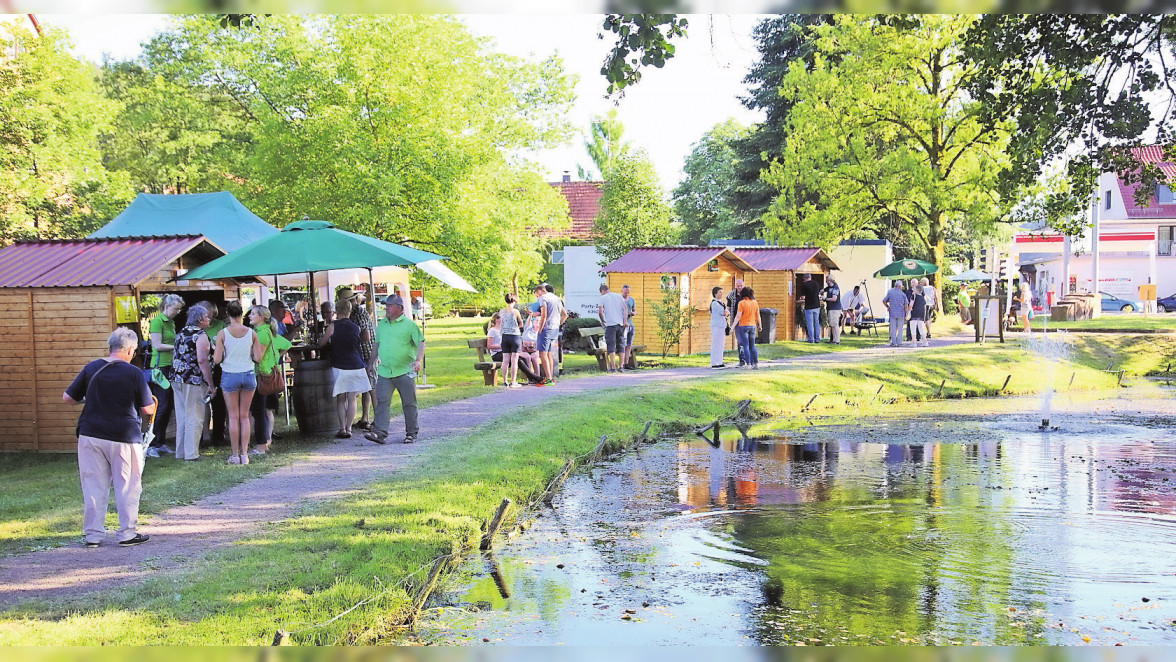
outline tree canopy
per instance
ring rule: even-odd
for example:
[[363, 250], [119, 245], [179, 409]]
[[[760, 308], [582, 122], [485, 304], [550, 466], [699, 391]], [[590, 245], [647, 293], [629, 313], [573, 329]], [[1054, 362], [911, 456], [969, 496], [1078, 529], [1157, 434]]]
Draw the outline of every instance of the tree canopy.
[[687, 157], [683, 169], [686, 176], [673, 192], [673, 207], [682, 226], [681, 242], [705, 244], [714, 239], [731, 238], [755, 238], [755, 220], [740, 213], [732, 200], [732, 185], [736, 178], [736, 169], [739, 159], [735, 144], [747, 137], [749, 130], [732, 119], [716, 126], [705, 134]]
[[[143, 121], [129, 124], [146, 135], [123, 143], [130, 162], [140, 149], [142, 187], [176, 186], [183, 189], [228, 188], [256, 213], [279, 226], [306, 216], [329, 220], [344, 229], [444, 254], [488, 300], [496, 299], [504, 281], [536, 274], [541, 261], [536, 230], [566, 223], [566, 203], [522, 154], [569, 140], [571, 131], [564, 118], [572, 97], [571, 83], [556, 58], [534, 63], [492, 52], [453, 17], [425, 15], [272, 16], [258, 17], [240, 27], [211, 16], [186, 17], [150, 43], [141, 62], [107, 67], [112, 85], [123, 82], [134, 91], [127, 112], [143, 113]], [[150, 146], [150, 131], [165, 131], [166, 148]], [[156, 118], [171, 119], [163, 130]]]
[[960, 50], [960, 39], [974, 19], [960, 16], [869, 17], [837, 15], [830, 24], [810, 26], [815, 36], [812, 65], [793, 60], [779, 90], [791, 103], [783, 152], [763, 178], [780, 192], [765, 219], [768, 236], [784, 243], [808, 243], [827, 246], [878, 221], [900, 225], [917, 237], [935, 263], [943, 266], [948, 223], [962, 222], [979, 231], [991, 230], [1011, 203], [994, 195], [997, 172], [1004, 166], [1008, 127], [1003, 123], [981, 123], [977, 105], [968, 95], [966, 85], [975, 72]]
[[40, 37], [18, 26], [6, 26], [12, 34], [12, 57], [0, 57], [0, 244], [17, 239], [50, 238], [77, 236], [91, 232], [132, 198], [126, 177], [105, 170], [99, 152], [98, 134], [110, 124], [118, 105], [104, 98], [97, 84], [95, 69], [71, 57], [65, 33], [50, 28]]
[[624, 127], [617, 116], [615, 107], [604, 116], [595, 116], [591, 122], [589, 133], [584, 142], [584, 146], [596, 169], [595, 173], [582, 165], [577, 168], [581, 180], [591, 180], [612, 168], [616, 159], [629, 153], [633, 148], [632, 142], [623, 139]]
[[676, 242], [678, 231], [672, 224], [672, 211], [667, 204], [652, 164], [643, 151], [639, 150], [616, 160], [611, 170], [605, 173], [605, 180], [600, 201], [601, 211], [595, 222], [595, 229], [599, 236], [597, 248], [603, 259], [602, 265], [616, 259], [636, 247], [661, 245]]

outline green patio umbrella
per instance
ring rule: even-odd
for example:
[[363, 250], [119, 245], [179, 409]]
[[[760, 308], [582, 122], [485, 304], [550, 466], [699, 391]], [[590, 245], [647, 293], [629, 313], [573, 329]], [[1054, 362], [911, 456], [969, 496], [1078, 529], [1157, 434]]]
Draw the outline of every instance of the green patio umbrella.
[[957, 275], [950, 276], [946, 279], [956, 282], [988, 281], [992, 279], [992, 275], [975, 269], [969, 269]]
[[902, 260], [897, 260], [879, 270], [874, 273], [875, 278], [883, 279], [888, 278], [922, 276], [932, 274], [938, 272], [938, 267], [930, 263], [924, 261], [913, 259], [906, 259]]
[[217, 259], [193, 269], [175, 278], [201, 280], [306, 273], [351, 268], [370, 268], [380, 266], [408, 266], [431, 260], [445, 259], [442, 256], [342, 230], [325, 221], [304, 220], [289, 224], [278, 233], [253, 242]]

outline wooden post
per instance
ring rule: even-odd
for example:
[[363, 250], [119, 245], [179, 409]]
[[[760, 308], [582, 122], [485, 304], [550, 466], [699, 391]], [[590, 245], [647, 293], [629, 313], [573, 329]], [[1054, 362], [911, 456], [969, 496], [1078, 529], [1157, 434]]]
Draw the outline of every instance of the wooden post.
[[563, 467], [559, 473], [549, 486], [546, 492], [543, 496], [543, 502], [549, 505], [552, 503], [556, 489], [558, 488], [570, 473], [574, 465], [574, 461], [570, 459], [565, 462]]
[[1006, 389], [1010, 380], [1011, 380], [1011, 374], [1007, 376], [1007, 377], [999, 391], [1002, 391]]
[[801, 412], [806, 411], [813, 403], [817, 398], [821, 394], [814, 394], [812, 397], [804, 407], [802, 407]]
[[642, 432], [638, 435], [637, 440], [638, 443], [645, 441], [647, 434], [649, 430], [652, 425], [652, 421], [647, 421], [644, 426]]
[[1117, 386], [1121, 386], [1125, 370], [1120, 369], [1118, 372]]
[[448, 561], [449, 556], [442, 556], [435, 561], [427, 578], [425, 583], [415, 597], [408, 613], [402, 623], [402, 625], [411, 625], [430, 594], [433, 588], [436, 583], [440, 573]]
[[933, 397], [938, 398], [939, 398], [945, 385], [946, 379], [942, 380], [936, 393]]
[[878, 388], [875, 394], [875, 397], [879, 396], [884, 387], [884, 384], [881, 384]]
[[492, 553], [487, 552], [485, 556], [490, 566], [490, 575], [494, 582], [502, 598], [509, 599], [511, 595], [509, 588], [506, 584], [497, 560]]
[[607, 439], [607, 435], [602, 435], [598, 444], [593, 453], [592, 462], [593, 463], [597, 462], [602, 455], [604, 445]]
[[290, 635], [286, 630], [278, 629], [275, 633], [271, 646], [287, 646], [291, 645], [290, 640]]
[[481, 539], [480, 550], [485, 551], [492, 547], [493, 538], [500, 527], [507, 509], [512, 503], [509, 498], [503, 498], [495, 512], [489, 524], [486, 532]]
[[1071, 373], [1073, 374], [1072, 375], [1070, 380], [1069, 381], [1068, 388], [1072, 386], [1076, 376], [1076, 371]]

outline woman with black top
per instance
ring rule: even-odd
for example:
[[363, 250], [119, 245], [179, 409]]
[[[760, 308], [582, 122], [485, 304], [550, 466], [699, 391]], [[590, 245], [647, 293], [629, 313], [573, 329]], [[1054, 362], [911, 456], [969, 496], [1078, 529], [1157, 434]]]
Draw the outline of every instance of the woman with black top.
[[360, 349], [360, 344], [368, 342], [369, 336], [367, 329], [361, 329], [350, 317], [352, 305], [351, 301], [344, 299], [336, 303], [336, 319], [328, 328], [322, 342], [331, 346], [330, 358], [334, 380], [333, 394], [336, 398], [337, 412], [340, 427], [335, 436], [339, 438], [350, 438], [352, 434], [352, 426], [356, 412], [356, 397], [360, 394], [372, 390]]

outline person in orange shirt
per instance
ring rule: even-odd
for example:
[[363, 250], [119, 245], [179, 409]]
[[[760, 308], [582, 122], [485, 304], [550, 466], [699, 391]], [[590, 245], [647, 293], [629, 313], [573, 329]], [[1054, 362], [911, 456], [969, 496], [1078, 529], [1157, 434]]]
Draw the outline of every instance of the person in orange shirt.
[[758, 369], [758, 355], [755, 345], [755, 339], [760, 326], [759, 306], [755, 299], [753, 290], [749, 287], [744, 287], [741, 291], [735, 323], [736, 338], [746, 359], [746, 367], [752, 369]]

